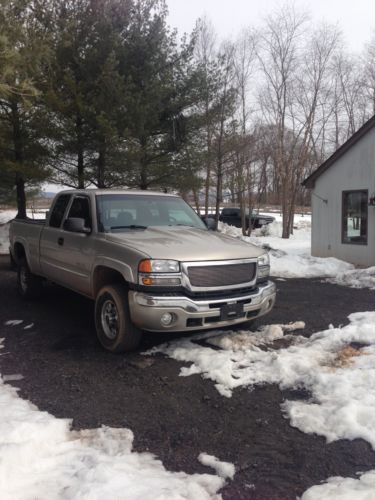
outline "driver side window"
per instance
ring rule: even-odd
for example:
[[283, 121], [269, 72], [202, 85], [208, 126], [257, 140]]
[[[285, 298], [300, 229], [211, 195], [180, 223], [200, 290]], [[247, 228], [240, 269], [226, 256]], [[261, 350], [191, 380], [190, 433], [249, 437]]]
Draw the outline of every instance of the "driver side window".
[[68, 214], [68, 218], [74, 217], [75, 218], [83, 218], [85, 221], [85, 227], [92, 229], [92, 224], [91, 219], [89, 199], [86, 197], [75, 197], [71, 206]]

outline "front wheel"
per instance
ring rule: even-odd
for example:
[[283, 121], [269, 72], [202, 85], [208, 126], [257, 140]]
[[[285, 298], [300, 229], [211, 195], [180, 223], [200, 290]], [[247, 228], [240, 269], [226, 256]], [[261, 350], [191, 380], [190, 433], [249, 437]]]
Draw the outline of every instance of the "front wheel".
[[17, 263], [17, 289], [18, 293], [22, 298], [29, 299], [35, 299], [39, 298], [42, 292], [43, 286], [43, 281], [39, 276], [35, 275], [31, 272], [26, 259], [22, 258]]
[[130, 316], [127, 290], [125, 286], [117, 284], [113, 284], [104, 287], [100, 290], [96, 299], [95, 310], [95, 322], [98, 339], [102, 346], [111, 352], [116, 353], [135, 350], [140, 344], [142, 333], [132, 322]]

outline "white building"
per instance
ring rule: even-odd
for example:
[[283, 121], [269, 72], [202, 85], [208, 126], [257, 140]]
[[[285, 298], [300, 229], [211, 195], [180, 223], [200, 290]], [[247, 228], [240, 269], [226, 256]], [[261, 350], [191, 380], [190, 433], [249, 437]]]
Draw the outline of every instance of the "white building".
[[302, 183], [307, 187], [312, 189], [312, 255], [320, 257], [334, 257], [361, 266], [375, 266], [375, 115], [367, 122], [345, 143], [314, 172]]

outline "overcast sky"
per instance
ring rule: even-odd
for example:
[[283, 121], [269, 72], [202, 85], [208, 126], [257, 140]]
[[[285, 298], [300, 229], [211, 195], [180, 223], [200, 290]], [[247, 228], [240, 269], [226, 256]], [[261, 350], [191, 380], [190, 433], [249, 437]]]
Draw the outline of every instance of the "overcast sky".
[[[235, 35], [244, 27], [250, 25], [255, 26], [260, 24], [262, 17], [276, 9], [285, 2], [274, 0], [167, 0], [170, 14], [169, 19], [170, 26], [178, 28], [179, 33], [192, 31], [197, 18], [205, 14], [211, 19], [218, 34], [223, 38]], [[332, 24], [338, 24], [342, 30], [349, 49], [353, 51], [360, 51], [365, 43], [375, 34], [375, 0], [295, 0], [294, 4], [297, 8], [309, 11], [315, 21], [323, 20]]]

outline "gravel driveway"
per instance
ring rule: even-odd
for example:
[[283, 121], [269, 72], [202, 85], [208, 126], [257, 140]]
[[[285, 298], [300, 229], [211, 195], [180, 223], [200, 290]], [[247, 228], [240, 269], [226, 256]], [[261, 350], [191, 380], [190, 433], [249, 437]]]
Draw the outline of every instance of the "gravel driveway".
[[[222, 492], [224, 499], [294, 499], [309, 487], [331, 476], [355, 476], [355, 472], [375, 469], [375, 454], [364, 440], [340, 441], [328, 445], [322, 437], [304, 434], [291, 426], [281, 413], [280, 404], [283, 400], [307, 396], [298, 391], [280, 391], [277, 386], [269, 385], [252, 389], [237, 389], [230, 400], [219, 395], [211, 382], [199, 376], [178, 377], [181, 364], [164, 356], [146, 357], [139, 353], [172, 337], [152, 334], [145, 336], [140, 352], [124, 355], [111, 355], [101, 349], [94, 338], [93, 303], [73, 293], [49, 284], [44, 297], [37, 302], [22, 302], [15, 293], [15, 274], [8, 269], [6, 259], [0, 257], [0, 337], [5, 337], [5, 347], [0, 358], [0, 374], [22, 374], [24, 379], [12, 383], [21, 389], [19, 394], [53, 415], [72, 419], [74, 429], [91, 428], [100, 426], [129, 427], [135, 434], [134, 450], [150, 451], [158, 456], [169, 470], [189, 472], [212, 472], [196, 460], [200, 452], [206, 452], [236, 465], [236, 475]], [[278, 295], [274, 311], [262, 321], [269, 323], [286, 323], [298, 320], [306, 321], [305, 335], [327, 328], [329, 324], [347, 324], [347, 314], [358, 311], [374, 310], [375, 291], [344, 288], [314, 280], [295, 280], [277, 281]], [[4, 325], [8, 320], [24, 320], [19, 326]]]

